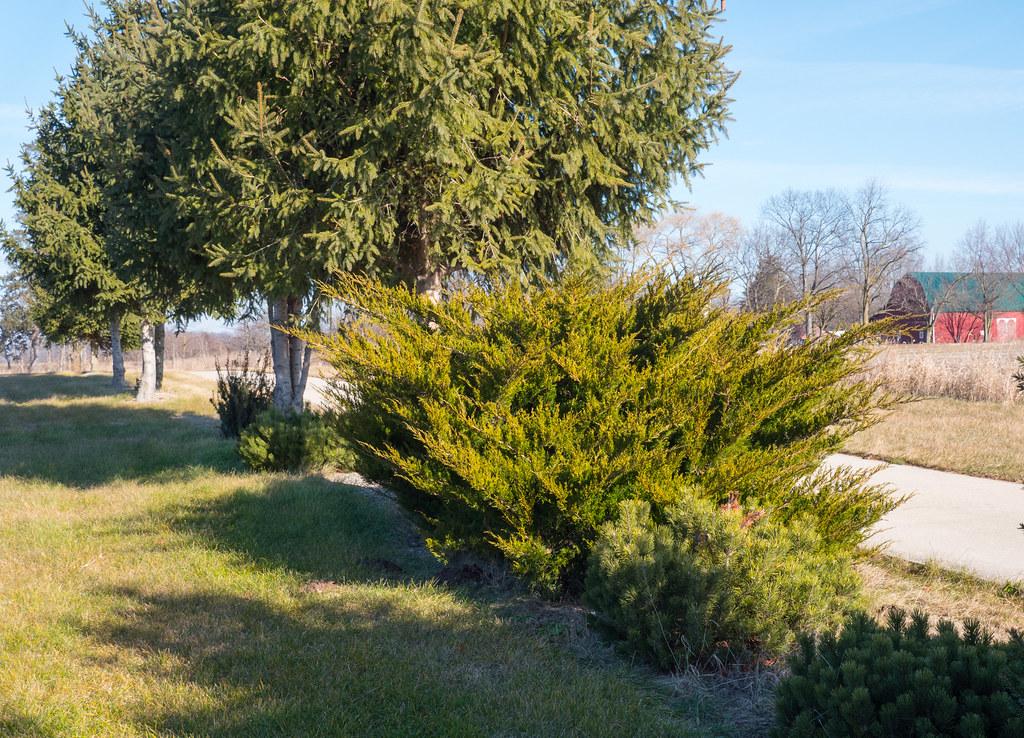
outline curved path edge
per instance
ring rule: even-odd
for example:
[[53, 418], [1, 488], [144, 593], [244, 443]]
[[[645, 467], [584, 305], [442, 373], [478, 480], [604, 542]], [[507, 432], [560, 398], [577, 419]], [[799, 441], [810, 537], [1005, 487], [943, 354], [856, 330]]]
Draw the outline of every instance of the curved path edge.
[[889, 484], [896, 493], [913, 495], [909, 500], [884, 518], [877, 527], [869, 543], [886, 545], [887, 553], [915, 562], [934, 562], [946, 568], [964, 570], [983, 578], [998, 581], [1024, 581], [1024, 531], [1019, 527], [1024, 521], [1024, 486], [1017, 483], [970, 476], [908, 465], [883, 462], [842, 454], [829, 456], [825, 464], [861, 469], [880, 468], [872, 477], [872, 482]]

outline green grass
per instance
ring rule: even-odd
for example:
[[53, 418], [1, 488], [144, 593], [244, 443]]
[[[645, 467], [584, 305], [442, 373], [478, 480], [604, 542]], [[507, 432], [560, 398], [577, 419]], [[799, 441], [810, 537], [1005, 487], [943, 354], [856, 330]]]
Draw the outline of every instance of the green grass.
[[218, 438], [206, 387], [183, 376], [170, 379], [171, 398], [144, 407], [108, 390], [103, 377], [0, 377], [0, 736], [239, 736], [368, 735], [381, 736], [712, 735], [729, 733], [717, 720], [729, 719], [710, 707], [710, 723], [691, 696], [674, 694], [660, 681], [618, 658], [588, 634], [577, 611], [505, 592], [451, 590], [430, 581], [438, 565], [425, 554], [409, 521], [384, 499], [316, 477], [246, 474], [236, 460], [232, 444]]

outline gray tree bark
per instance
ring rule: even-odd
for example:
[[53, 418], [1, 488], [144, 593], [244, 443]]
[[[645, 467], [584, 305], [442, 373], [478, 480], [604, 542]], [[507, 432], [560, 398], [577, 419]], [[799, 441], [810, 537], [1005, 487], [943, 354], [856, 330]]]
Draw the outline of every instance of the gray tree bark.
[[156, 353], [154, 343], [154, 326], [152, 322], [144, 320], [141, 327], [142, 369], [136, 400], [140, 402], [152, 401], [156, 394]]
[[125, 387], [125, 375], [124, 356], [121, 337], [121, 330], [122, 316], [117, 313], [111, 320], [111, 348], [113, 372], [112, 373], [112, 383], [115, 388], [121, 389]]
[[155, 371], [156, 375], [155, 382], [156, 390], [161, 390], [163, 383], [165, 359], [166, 331], [166, 325], [163, 321], [154, 325]]
[[311, 349], [306, 343], [297, 337], [289, 335], [281, 330], [298, 326], [300, 322], [302, 302], [301, 298], [290, 296], [289, 297], [268, 299], [268, 320], [271, 331], [271, 352], [275, 381], [273, 400], [275, 408], [287, 412], [301, 412], [304, 408], [304, 396], [311, 360]]

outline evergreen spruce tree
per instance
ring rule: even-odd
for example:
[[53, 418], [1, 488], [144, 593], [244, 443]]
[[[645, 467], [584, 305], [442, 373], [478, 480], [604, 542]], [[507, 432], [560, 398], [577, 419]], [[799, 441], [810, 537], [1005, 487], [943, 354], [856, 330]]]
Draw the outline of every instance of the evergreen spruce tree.
[[34, 318], [51, 341], [84, 341], [93, 346], [110, 345], [113, 357], [113, 385], [124, 386], [124, 367], [120, 339], [120, 324], [135, 302], [136, 290], [117, 275], [106, 251], [101, 189], [93, 173], [99, 170], [95, 147], [81, 137], [73, 112], [65, 103], [75, 78], [60, 80], [55, 101], [42, 109], [35, 117], [35, 141], [23, 148], [21, 170], [10, 169], [20, 228], [3, 233], [2, 247], [13, 266], [33, 287], [37, 296]]
[[[321, 2], [183, 0], [151, 4], [145, 31], [160, 50], [150, 56], [152, 77], [165, 85], [159, 107], [179, 214], [188, 224], [186, 251], [205, 260], [211, 281], [227, 280], [239, 298], [264, 297], [272, 326], [300, 323], [316, 313], [311, 298], [314, 282], [340, 270], [364, 272], [401, 280], [420, 292], [436, 296], [446, 275], [457, 269], [478, 273], [555, 271], [571, 259], [601, 259], [613, 244], [667, 205], [670, 184], [700, 171], [699, 155], [715, 138], [725, 119], [731, 75], [723, 64], [727, 49], [711, 32], [719, 4], [700, 0], [330, 0]], [[299, 408], [309, 367], [309, 350], [300, 339], [272, 331], [277, 406]]]
[[159, 28], [151, 24], [160, 7], [144, 0], [109, 0], [106, 15], [92, 14], [90, 41], [80, 40], [80, 72], [75, 101], [81, 109], [81, 129], [102, 152], [104, 220], [107, 252], [123, 278], [138, 286], [143, 356], [143, 370], [139, 388], [140, 399], [149, 399], [162, 384], [165, 319], [183, 323], [207, 311], [224, 316], [231, 313], [231, 297], [219, 300], [199, 288], [196, 278], [197, 261], [188, 259], [188, 253], [175, 247], [185, 229], [167, 195], [165, 181], [171, 171], [164, 142], [168, 135], [159, 96], [164, 88], [155, 77], [154, 57], [160, 46]]
[[167, 157], [160, 141], [160, 111], [154, 102], [151, 56], [156, 42], [143, 28], [155, 6], [134, 0], [108, 3], [108, 15], [93, 14], [89, 35], [70, 33], [78, 52], [71, 75], [59, 82], [55, 101], [40, 113], [35, 144], [25, 148], [23, 172], [12, 172], [23, 226], [22, 237], [6, 239], [12, 260], [51, 298], [42, 302], [54, 312], [42, 322], [57, 333], [86, 330], [99, 319], [110, 323], [106, 334], [114, 359], [116, 385], [124, 382], [121, 322], [126, 314], [138, 315], [143, 364], [137, 399], [150, 400], [161, 384], [164, 323], [169, 316], [181, 322], [208, 310], [223, 313], [197, 288], [184, 253], [164, 245], [181, 239], [182, 226], [162, 184], [169, 171]]

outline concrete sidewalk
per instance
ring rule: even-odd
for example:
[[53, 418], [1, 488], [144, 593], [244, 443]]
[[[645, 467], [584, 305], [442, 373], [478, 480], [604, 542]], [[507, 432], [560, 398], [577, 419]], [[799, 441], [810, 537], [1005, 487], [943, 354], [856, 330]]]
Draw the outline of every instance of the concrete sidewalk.
[[900, 493], [914, 495], [906, 503], [888, 515], [878, 527], [871, 543], [888, 542], [887, 552], [905, 559], [918, 562], [934, 561], [945, 567], [966, 570], [984, 578], [999, 581], [1024, 581], [1024, 531], [1018, 527], [1024, 520], [1024, 487], [1016, 483], [981, 478], [905, 465], [883, 463], [846, 455], [833, 455], [826, 463], [862, 469], [882, 465], [882, 469], [873, 476], [872, 481], [889, 483]]

